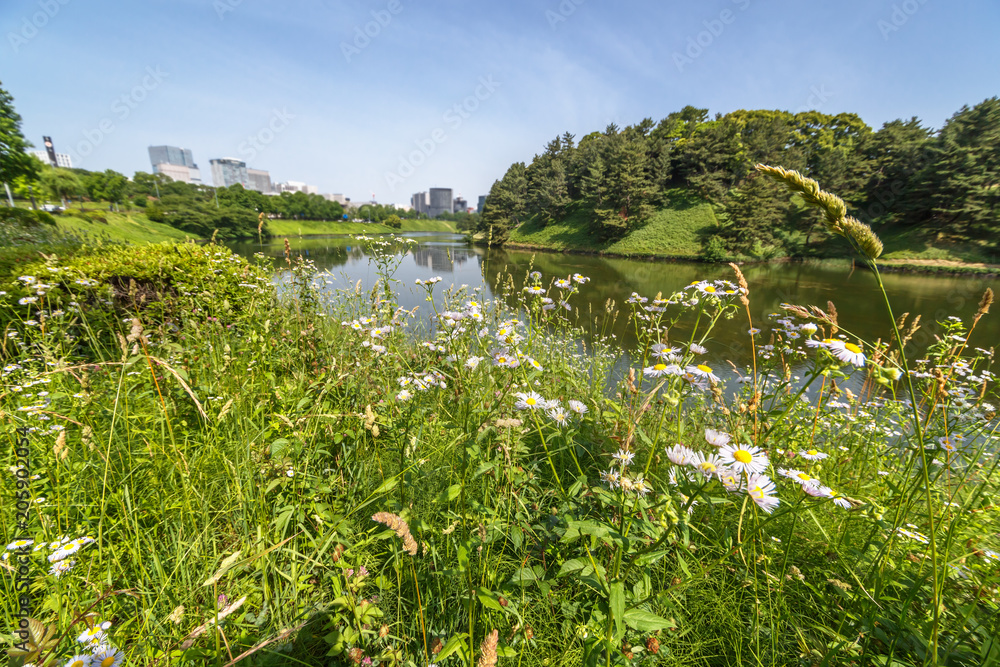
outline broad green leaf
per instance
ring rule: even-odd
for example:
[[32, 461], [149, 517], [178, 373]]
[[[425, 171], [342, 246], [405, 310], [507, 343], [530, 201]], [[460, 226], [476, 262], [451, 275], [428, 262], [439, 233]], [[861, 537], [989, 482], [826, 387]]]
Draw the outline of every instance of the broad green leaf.
[[638, 609], [630, 609], [624, 613], [624, 620], [627, 625], [633, 629], [640, 632], [653, 632], [657, 630], [665, 629], [674, 626], [673, 622], [659, 616], [650, 612]]
[[618, 581], [610, 584], [609, 607], [615, 626], [615, 635], [616, 639], [620, 638], [623, 634], [623, 629], [622, 625], [625, 614], [625, 605], [624, 582]]

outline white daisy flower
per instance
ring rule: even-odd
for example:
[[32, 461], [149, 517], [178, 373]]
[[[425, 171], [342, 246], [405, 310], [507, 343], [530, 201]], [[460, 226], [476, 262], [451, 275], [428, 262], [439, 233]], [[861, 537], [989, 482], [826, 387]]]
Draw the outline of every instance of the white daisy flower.
[[839, 346], [831, 346], [831, 352], [841, 361], [845, 363], [849, 363], [857, 367], [864, 367], [866, 358], [861, 348], [853, 343], [843, 343]]
[[61, 561], [53, 563], [49, 570], [50, 574], [58, 578], [63, 574], [69, 571], [75, 565], [76, 561], [61, 560]]
[[676, 443], [673, 447], [665, 448], [668, 459], [676, 465], [680, 466], [692, 464], [696, 461], [697, 457], [696, 453], [686, 446]]
[[625, 448], [621, 448], [611, 457], [618, 463], [626, 467], [630, 465], [634, 459], [636, 453], [623, 449]]
[[788, 478], [797, 483], [804, 488], [808, 486], [809, 487], [817, 488], [821, 485], [819, 480], [802, 471], [795, 469], [785, 469], [783, 468], [778, 470], [779, 474]]
[[776, 489], [773, 481], [765, 475], [761, 475], [753, 474], [748, 477], [747, 481], [746, 490], [748, 494], [759, 508], [770, 514], [778, 505], [780, 501], [776, 495]]
[[396, 396], [396, 400], [403, 402], [407, 401], [412, 398], [412, 393], [406, 389], [402, 389]]
[[76, 638], [79, 643], [93, 647], [99, 646], [105, 643], [104, 640], [107, 634], [98, 626], [85, 630]]
[[568, 401], [569, 409], [578, 415], [582, 415], [588, 412], [588, 409], [586, 405], [580, 401], [572, 399]]
[[608, 471], [601, 471], [600, 474], [601, 481], [607, 484], [611, 490], [617, 489], [620, 484], [621, 476], [619, 472], [613, 469]]
[[717, 447], [722, 447], [726, 445], [730, 442], [731, 438], [729, 434], [709, 428], [705, 428], [705, 438], [708, 443]]
[[93, 653], [91, 667], [120, 667], [124, 661], [125, 653], [119, 649], [109, 646], [103, 646]]
[[804, 451], [800, 451], [799, 455], [808, 460], [820, 460], [824, 459], [828, 457], [828, 455], [819, 451], [814, 449]]
[[14, 541], [7, 545], [6, 550], [10, 551], [17, 550], [25, 549], [29, 547], [34, 544], [34, 540], [30, 539], [20, 539]]
[[548, 416], [560, 426], [567, 426], [569, 419], [569, 413], [563, 408], [558, 406], [551, 408], [548, 412]]
[[750, 474], [759, 474], [765, 471], [769, 463], [767, 455], [760, 448], [749, 445], [727, 445], [720, 447], [719, 454], [724, 464], [736, 472]]
[[706, 454], [698, 452], [695, 459], [692, 464], [694, 468], [706, 478], [716, 476], [724, 466], [722, 460], [716, 453]]
[[707, 351], [707, 349], [700, 345], [696, 343], [691, 343], [689, 347], [690, 352], [694, 354], [705, 354]]
[[657, 378], [668, 375], [678, 375], [678, 371], [684, 372], [675, 364], [670, 364], [658, 363], [654, 365], [643, 369], [644, 376], [651, 378]]
[[514, 394], [519, 398], [515, 403], [515, 407], [520, 410], [530, 409], [533, 410], [546, 408], [548, 404], [547, 401], [534, 391], [525, 393], [521, 392]]
[[704, 364], [690, 365], [685, 369], [688, 374], [700, 380], [708, 380], [712, 382], [718, 382], [719, 378], [713, 372], [712, 368]]

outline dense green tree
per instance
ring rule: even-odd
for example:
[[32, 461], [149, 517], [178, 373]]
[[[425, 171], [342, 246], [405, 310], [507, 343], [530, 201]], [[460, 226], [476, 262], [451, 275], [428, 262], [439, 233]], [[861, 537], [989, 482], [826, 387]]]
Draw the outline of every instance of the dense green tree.
[[728, 250], [747, 255], [760, 255], [768, 247], [775, 248], [781, 245], [779, 235], [784, 226], [791, 206], [788, 199], [786, 190], [769, 179], [755, 174], [746, 180], [738, 187], [728, 193], [724, 209], [729, 221], [722, 235], [727, 241]]
[[527, 209], [529, 214], [537, 216], [540, 223], [545, 224], [562, 218], [570, 201], [566, 168], [568, 158], [567, 153], [571, 150], [571, 146], [564, 149], [562, 137], [553, 140], [547, 145], [545, 153], [536, 157], [526, 169], [527, 189]]
[[113, 170], [109, 169], [103, 172], [92, 172], [83, 182], [88, 196], [94, 201], [105, 201], [115, 204], [120, 204], [125, 200], [128, 188], [128, 180], [124, 175]]
[[[870, 224], [877, 220], [891, 219], [895, 221], [903, 221], [901, 214], [912, 209], [909, 194], [917, 174], [932, 160], [933, 134], [929, 129], [923, 127], [918, 119], [914, 117], [907, 121], [895, 120], [884, 124], [882, 128], [866, 137], [859, 147], [866, 170], [862, 204], [856, 216]], [[916, 220], [916, 216], [909, 216], [909, 220]]]
[[964, 107], [949, 119], [941, 130], [934, 144], [932, 161], [922, 169], [912, 190], [914, 212], [919, 218], [927, 221], [933, 230], [962, 238], [972, 237], [991, 237], [996, 243], [1000, 200], [1000, 98], [992, 97], [971, 108]]
[[23, 136], [21, 128], [22, 119], [14, 108], [12, 96], [0, 86], [0, 182], [9, 183], [20, 177], [35, 178], [38, 174], [38, 161], [33, 159], [26, 151], [31, 145]]
[[40, 184], [52, 197], [60, 199], [65, 208], [70, 197], [86, 194], [86, 188], [84, 182], [73, 172], [67, 169], [46, 167], [40, 175]]
[[479, 231], [488, 235], [492, 242], [503, 244], [507, 239], [511, 231], [524, 221], [527, 209], [527, 188], [526, 167], [523, 161], [512, 165], [501, 180], [495, 181], [486, 199], [483, 212], [479, 222]]

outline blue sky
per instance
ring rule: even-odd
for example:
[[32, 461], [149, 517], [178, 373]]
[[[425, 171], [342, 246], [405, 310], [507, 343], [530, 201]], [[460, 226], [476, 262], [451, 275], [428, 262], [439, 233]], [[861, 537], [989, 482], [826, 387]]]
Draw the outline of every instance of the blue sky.
[[303, 181], [350, 198], [404, 204], [413, 192], [448, 186], [474, 203], [513, 161], [530, 161], [548, 140], [568, 130], [580, 137], [613, 122], [623, 126], [650, 117], [656, 120], [688, 104], [723, 113], [743, 107], [857, 113], [875, 129], [888, 120], [915, 116], [934, 129], [960, 108], [1000, 93], [1000, 5], [993, 0], [847, 0], [819, 3], [783, 0], [633, 1], [565, 0], [465, 2], [454, 0], [285, 0], [143, 0], [128, 3], [99, 0], [4, 0], [0, 16], [0, 82], [14, 96], [27, 138], [40, 147], [42, 135], [52, 135], [58, 151], [71, 154], [77, 166], [95, 170], [150, 171], [146, 146], [168, 144], [192, 149], [205, 179], [210, 181], [209, 158], [232, 156], [271, 173], [272, 179]]

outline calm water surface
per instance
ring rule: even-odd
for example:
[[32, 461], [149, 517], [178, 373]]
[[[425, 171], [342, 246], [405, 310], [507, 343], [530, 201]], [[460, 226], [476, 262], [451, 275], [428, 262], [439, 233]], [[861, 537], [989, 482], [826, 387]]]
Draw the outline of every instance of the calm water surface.
[[[604, 311], [606, 301], [614, 300], [621, 309], [633, 291], [651, 299], [660, 291], [666, 296], [698, 279], [734, 279], [728, 266], [687, 262], [662, 262], [511, 250], [489, 250], [465, 245], [462, 235], [425, 232], [405, 234], [418, 242], [403, 260], [397, 272], [399, 304], [409, 309], [418, 305], [425, 318], [430, 310], [423, 289], [414, 286], [414, 280], [442, 276], [437, 295], [450, 284], [484, 288], [491, 296], [499, 274], [509, 271], [520, 285], [529, 269], [541, 271], [544, 283], [578, 272], [592, 279], [572, 298], [581, 313]], [[891, 338], [891, 328], [873, 275], [846, 262], [757, 264], [743, 267], [750, 289], [751, 311], [755, 325], [767, 331], [767, 315], [780, 311], [781, 303], [825, 306], [829, 300], [835, 303], [841, 328], [869, 341]], [[936, 323], [952, 314], [970, 321], [987, 286], [1000, 294], [1000, 281], [992, 277], [947, 277], [917, 274], [887, 274], [883, 277], [896, 317], [906, 312], [922, 316], [923, 327], [914, 338], [914, 354], [920, 355], [941, 329]], [[364, 252], [351, 237], [337, 236], [288, 239], [293, 251], [309, 257], [319, 269], [331, 272], [332, 289], [352, 287], [360, 280], [364, 288], [370, 288], [378, 277]], [[728, 359], [741, 366], [751, 361], [745, 313], [733, 320], [720, 322], [707, 345], [710, 357], [717, 361]], [[995, 313], [984, 317], [970, 337], [969, 347], [991, 348], [1000, 341], [1000, 305]], [[277, 238], [266, 244], [235, 244], [230, 247], [247, 258], [259, 251], [274, 259], [276, 268], [283, 266], [284, 238]], [[636, 342], [624, 317], [620, 317], [613, 330], [627, 350]], [[688, 332], [683, 321], [674, 337], [681, 341]]]

